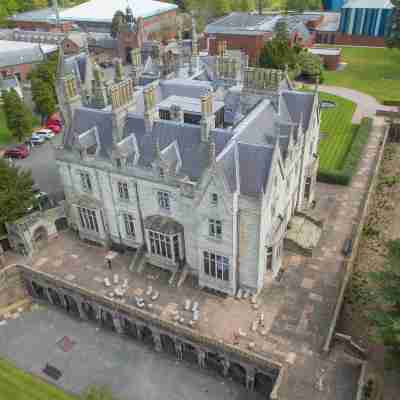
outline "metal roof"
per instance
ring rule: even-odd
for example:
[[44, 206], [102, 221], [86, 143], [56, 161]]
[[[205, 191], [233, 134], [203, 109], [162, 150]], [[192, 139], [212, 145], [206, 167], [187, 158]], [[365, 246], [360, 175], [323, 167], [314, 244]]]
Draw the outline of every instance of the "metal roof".
[[[180, 106], [182, 110], [188, 112], [197, 114], [201, 114], [201, 103], [200, 99], [196, 98], [192, 98], [173, 95], [168, 97], [157, 105], [161, 109], [167, 109], [169, 110], [172, 106], [176, 105]], [[217, 112], [224, 107], [224, 102], [213, 100], [213, 113]]]
[[141, 17], [146, 18], [164, 13], [179, 8], [174, 4], [150, 0], [92, 0], [68, 9], [61, 12], [60, 15], [61, 20], [66, 21], [96, 22], [111, 23], [114, 15], [116, 11], [120, 10], [124, 11], [129, 5], [131, 8], [135, 18]]
[[349, 8], [370, 9], [390, 9], [394, 8], [390, 0], [348, 0], [343, 4], [342, 8]]

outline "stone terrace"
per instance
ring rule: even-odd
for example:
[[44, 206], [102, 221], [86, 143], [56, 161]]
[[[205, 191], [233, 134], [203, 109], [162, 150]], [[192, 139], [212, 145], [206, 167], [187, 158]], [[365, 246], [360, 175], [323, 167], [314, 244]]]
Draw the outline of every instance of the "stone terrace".
[[[280, 282], [267, 282], [264, 289], [257, 298], [257, 305], [251, 304], [250, 299], [239, 299], [219, 296], [198, 288], [189, 276], [180, 288], [169, 285], [170, 273], [148, 265], [140, 272], [127, 270], [134, 253], [119, 254], [113, 261], [112, 271], [108, 270], [105, 260], [107, 250], [81, 242], [69, 234], [64, 234], [38, 253], [31, 262], [25, 262], [35, 270], [52, 275], [70, 284], [87, 289], [107, 298], [111, 288], [106, 289], [102, 280], [107, 276], [112, 283], [112, 275], [118, 272], [120, 279], [128, 278], [129, 288], [124, 298], [129, 305], [133, 296], [143, 297], [147, 305], [151, 301], [145, 294], [146, 288], [150, 285], [161, 294], [149, 311], [159, 318], [177, 324], [174, 320], [177, 310], [187, 326], [192, 314], [184, 310], [185, 299], [199, 302], [200, 318], [193, 330], [204, 336], [223, 341], [239, 348], [246, 352], [254, 353], [288, 367], [282, 377], [279, 398], [308, 398], [329, 400], [338, 398], [353, 399], [352, 385], [356, 384], [358, 366], [348, 358], [331, 354], [329, 358], [321, 358], [319, 354], [327, 335], [344, 274], [344, 259], [341, 253], [344, 240], [351, 235], [359, 216], [359, 206], [365, 194], [370, 175], [374, 167], [376, 156], [383, 133], [382, 121], [377, 119], [358, 172], [349, 188], [318, 184], [317, 206], [312, 212], [313, 216], [324, 220], [324, 230], [319, 244], [311, 258], [287, 254], [284, 262], [285, 270]], [[252, 329], [253, 322], [260, 319], [261, 312], [264, 316], [264, 322]]]

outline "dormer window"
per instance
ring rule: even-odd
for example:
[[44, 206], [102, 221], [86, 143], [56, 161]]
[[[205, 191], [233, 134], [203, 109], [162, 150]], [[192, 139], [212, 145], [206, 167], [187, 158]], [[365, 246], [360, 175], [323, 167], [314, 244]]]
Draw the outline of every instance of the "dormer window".
[[164, 168], [159, 168], [159, 175], [161, 179], [164, 179], [165, 175], [165, 173]]
[[211, 203], [213, 206], [217, 206], [218, 204], [218, 194], [216, 193], [212, 193], [211, 196]]

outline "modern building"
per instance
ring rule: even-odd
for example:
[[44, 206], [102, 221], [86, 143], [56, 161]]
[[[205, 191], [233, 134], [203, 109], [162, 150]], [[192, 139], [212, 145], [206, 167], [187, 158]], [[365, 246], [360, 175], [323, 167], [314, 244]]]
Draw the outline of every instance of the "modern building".
[[54, 9], [51, 7], [47, 8], [19, 13], [8, 18], [14, 24], [16, 28], [26, 30], [31, 30], [49, 32], [56, 32], [61, 31], [65, 32], [70, 30], [73, 28], [73, 24], [69, 21], [63, 22], [58, 26], [56, 21]]
[[393, 6], [389, 0], [349, 0], [342, 6], [341, 13], [341, 17], [339, 31], [342, 35], [341, 41], [345, 40], [346, 36], [350, 36], [357, 37], [361, 40], [368, 40], [371, 45], [373, 45], [372, 38], [377, 38], [378, 41], [382, 41], [389, 26], [390, 17], [393, 9]]
[[160, 30], [160, 26], [164, 21], [169, 22], [174, 21], [178, 7], [174, 4], [151, 0], [92, 0], [60, 12], [60, 17], [63, 22], [68, 22], [76, 24], [88, 31], [98, 31], [109, 32], [113, 16], [117, 10], [124, 12], [128, 8], [132, 10], [133, 19], [143, 18], [144, 22], [144, 27], [147, 33], [154, 32]]
[[286, 21], [288, 28], [293, 40], [306, 47], [313, 45], [313, 38], [306, 26], [301, 18], [295, 15], [290, 15], [286, 17], [275, 14], [263, 14], [263, 15], [239, 12], [235, 12], [207, 25], [204, 32], [204, 41], [203, 46], [206, 47], [211, 55], [215, 55], [218, 51], [218, 42], [226, 41], [228, 49], [241, 50], [245, 52], [249, 57], [250, 63], [256, 63], [262, 49], [267, 41], [273, 37], [276, 24], [282, 19]]
[[345, 0], [324, 0], [324, 9], [328, 11], [340, 11], [341, 8]]
[[[92, 93], [82, 95], [74, 75], [66, 72], [64, 60], [60, 58], [58, 89], [61, 110], [65, 121], [63, 147], [58, 156], [58, 165], [65, 191], [69, 223], [82, 239], [117, 248], [137, 249], [136, 262], [149, 263], [174, 272], [185, 271], [203, 287], [234, 295], [239, 288], [255, 293], [261, 290], [265, 280], [277, 276], [282, 265], [283, 245], [289, 222], [296, 211], [306, 209], [313, 200], [318, 162], [317, 149], [320, 121], [318, 93], [295, 91], [284, 71], [251, 68], [227, 56], [208, 56], [206, 68], [196, 51], [192, 55], [189, 77], [181, 78], [179, 67], [171, 79], [159, 78], [144, 86], [137, 86], [133, 83], [144, 69], [139, 49], [133, 50], [134, 70], [132, 77], [123, 75], [121, 64], [117, 65], [113, 82], [105, 82], [103, 72], [95, 65], [93, 73]], [[155, 62], [161, 69], [167, 67]]]
[[16, 76], [21, 81], [26, 80], [29, 73], [35, 64], [39, 63], [46, 59], [49, 55], [57, 51], [58, 47], [55, 45], [45, 45], [32, 43], [2, 40], [0, 42], [0, 73], [4, 78], [10, 76]]

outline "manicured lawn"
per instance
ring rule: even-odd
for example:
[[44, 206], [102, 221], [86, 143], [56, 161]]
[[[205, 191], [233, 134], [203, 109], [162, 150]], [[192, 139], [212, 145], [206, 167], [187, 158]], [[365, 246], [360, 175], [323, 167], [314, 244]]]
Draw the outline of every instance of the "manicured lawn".
[[342, 168], [345, 158], [350, 148], [357, 126], [352, 124], [352, 117], [357, 106], [352, 102], [344, 98], [320, 92], [320, 99], [333, 101], [337, 104], [335, 108], [328, 109], [326, 108], [321, 110], [321, 132], [323, 136], [319, 143], [320, 169], [325, 171], [338, 170]]
[[77, 398], [70, 396], [53, 386], [18, 369], [8, 361], [0, 359], [0, 400], [77, 400]]
[[342, 47], [342, 61], [348, 63], [344, 70], [340, 71], [325, 71], [324, 74], [325, 79], [323, 84], [351, 88], [366, 93], [374, 97], [381, 103], [386, 100], [396, 100], [400, 101], [400, 50], [392, 50], [384, 48]]
[[3, 110], [1, 106], [0, 108], [0, 147], [6, 145], [10, 143], [12, 139], [12, 137], [7, 127], [4, 111]]

